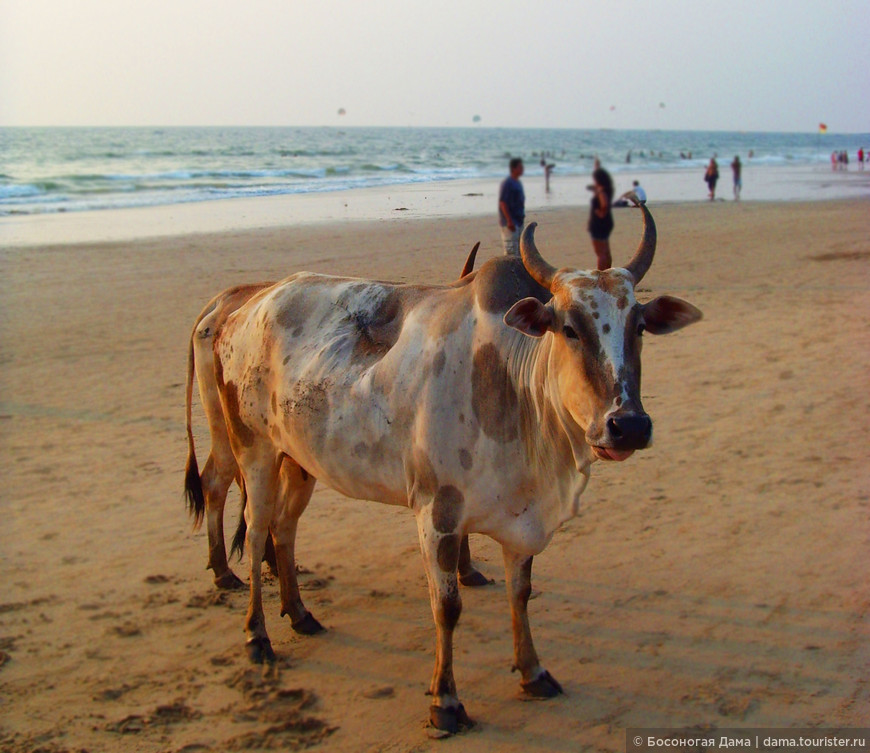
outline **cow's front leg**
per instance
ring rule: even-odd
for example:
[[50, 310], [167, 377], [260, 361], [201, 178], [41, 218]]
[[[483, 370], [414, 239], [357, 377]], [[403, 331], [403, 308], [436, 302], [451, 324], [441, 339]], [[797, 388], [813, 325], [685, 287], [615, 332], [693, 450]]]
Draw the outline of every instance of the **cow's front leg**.
[[531, 592], [531, 583], [532, 557], [519, 554], [503, 546], [508, 597], [510, 601], [514, 642], [514, 669], [519, 670], [522, 676], [521, 685], [524, 693], [533, 697], [544, 698], [552, 697], [564, 692], [560, 684], [541, 666], [533, 644], [529, 623], [527, 607]]
[[444, 532], [433, 524], [431, 503], [417, 512], [418, 531], [429, 588], [430, 601], [436, 626], [436, 662], [429, 692], [434, 698], [430, 710], [430, 722], [435, 728], [454, 733], [472, 724], [458, 698], [452, 667], [453, 653], [453, 633], [460, 616], [462, 607], [457, 575], [461, 535], [458, 531]]

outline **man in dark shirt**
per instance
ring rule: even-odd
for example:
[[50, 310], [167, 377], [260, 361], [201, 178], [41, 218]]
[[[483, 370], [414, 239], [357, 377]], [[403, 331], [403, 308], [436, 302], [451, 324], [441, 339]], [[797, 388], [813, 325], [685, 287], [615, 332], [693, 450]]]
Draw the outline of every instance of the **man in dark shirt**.
[[525, 216], [525, 199], [523, 186], [519, 179], [524, 174], [524, 166], [521, 158], [512, 158], [509, 164], [510, 174], [501, 184], [499, 194], [499, 221], [503, 239], [505, 254], [520, 256], [519, 241], [523, 229]]

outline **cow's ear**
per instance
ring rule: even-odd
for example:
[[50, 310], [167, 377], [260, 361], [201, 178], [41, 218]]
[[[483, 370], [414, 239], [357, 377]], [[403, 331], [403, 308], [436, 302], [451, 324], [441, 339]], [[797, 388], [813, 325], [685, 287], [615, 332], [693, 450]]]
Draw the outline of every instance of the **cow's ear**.
[[529, 297], [519, 301], [512, 306], [504, 316], [504, 322], [510, 327], [532, 337], [542, 337], [548, 329], [552, 329], [555, 319], [552, 309], [545, 305], [535, 298]]
[[653, 334], [659, 335], [674, 332], [701, 320], [702, 312], [690, 303], [671, 296], [661, 296], [649, 302], [643, 306], [643, 317], [646, 330]]

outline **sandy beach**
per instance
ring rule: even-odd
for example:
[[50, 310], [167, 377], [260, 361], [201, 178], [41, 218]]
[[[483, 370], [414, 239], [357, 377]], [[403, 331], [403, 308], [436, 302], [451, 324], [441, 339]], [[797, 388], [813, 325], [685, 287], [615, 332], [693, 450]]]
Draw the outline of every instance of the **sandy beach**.
[[[375, 223], [354, 215], [281, 226], [176, 228], [176, 235], [95, 238], [50, 230], [39, 242], [11, 242], [0, 253], [0, 449], [3, 467], [0, 623], [0, 749], [14, 753], [92, 753], [318, 749], [332, 751], [621, 751], [627, 728], [697, 726], [701, 728], [870, 727], [870, 584], [866, 573], [870, 537], [870, 305], [870, 202], [865, 198], [834, 201], [652, 204], [659, 231], [658, 256], [637, 297], [674, 293], [703, 309], [704, 322], [666, 338], [646, 339], [643, 400], [655, 423], [655, 445], [624, 463], [594, 466], [583, 510], [535, 561], [531, 621], [538, 652], [567, 694], [547, 702], [523, 702], [511, 666], [512, 644], [500, 546], [472, 535], [474, 560], [496, 586], [464, 591], [454, 662], [460, 695], [477, 726], [455, 739], [430, 740], [425, 731], [435, 632], [413, 518], [408, 510], [349, 500], [319, 486], [301, 524], [296, 548], [304, 599], [328, 631], [315, 637], [298, 637], [280, 617], [277, 581], [266, 576], [265, 609], [278, 664], [271, 673], [247, 664], [242, 646], [246, 592], [217, 592], [206, 569], [206, 532], [192, 530], [181, 495], [186, 451], [183, 390], [190, 327], [205, 302], [228, 285], [279, 279], [298, 269], [406, 281], [445, 282], [455, 279], [473, 242], [481, 240], [481, 262], [501, 251], [491, 198], [484, 210], [435, 217], [390, 206]], [[583, 208], [535, 207], [540, 250], [557, 266], [593, 264]], [[621, 210], [611, 244], [618, 263], [628, 260], [641, 234], [639, 213]], [[208, 434], [198, 401], [193, 412], [199, 453], [207, 455]], [[235, 527], [239, 498], [234, 489], [227, 506], [227, 528]]]

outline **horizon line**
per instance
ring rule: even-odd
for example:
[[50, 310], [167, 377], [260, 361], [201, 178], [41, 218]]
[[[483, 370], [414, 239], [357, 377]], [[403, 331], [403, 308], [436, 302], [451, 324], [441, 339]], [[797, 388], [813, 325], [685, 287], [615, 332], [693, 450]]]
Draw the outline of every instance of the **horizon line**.
[[230, 128], [234, 129], [279, 128], [333, 128], [340, 130], [371, 128], [394, 129], [458, 129], [471, 130], [572, 131], [662, 132], [736, 133], [743, 134], [769, 133], [828, 136], [859, 136], [870, 135], [870, 131], [832, 131], [829, 126], [826, 132], [820, 132], [817, 127], [805, 130], [681, 128], [660, 128], [597, 126], [514, 126], [477, 124], [467, 125], [373, 125], [328, 123], [303, 125], [299, 124], [159, 124], [1, 124], [0, 129], [26, 128], [57, 129], [79, 128], [84, 129], [181, 129], [190, 128], [209, 129]]

